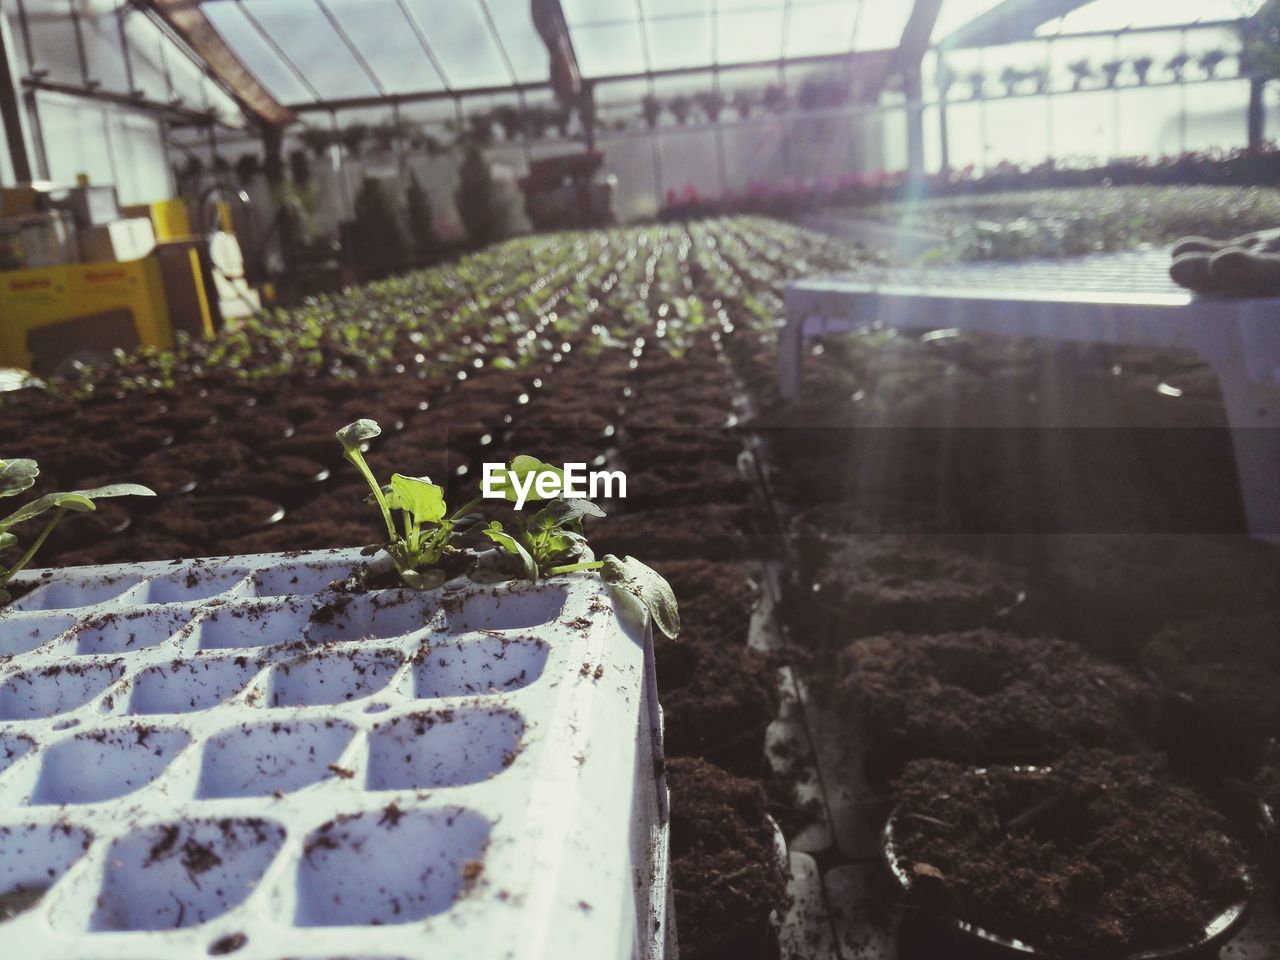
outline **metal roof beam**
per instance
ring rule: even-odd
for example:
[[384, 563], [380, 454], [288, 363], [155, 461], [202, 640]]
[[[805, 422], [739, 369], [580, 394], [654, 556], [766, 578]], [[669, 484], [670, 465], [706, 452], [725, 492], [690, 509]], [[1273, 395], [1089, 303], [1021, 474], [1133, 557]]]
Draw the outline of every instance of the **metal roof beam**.
[[550, 86], [563, 102], [569, 102], [582, 93], [583, 83], [571, 37], [559, 0], [530, 0], [530, 8], [533, 25], [549, 50], [551, 80], [543, 86]]
[[186, 0], [148, 0], [137, 4], [151, 11], [191, 49], [228, 93], [248, 112], [268, 124], [281, 125], [292, 123], [297, 117], [267, 90], [233, 50], [226, 44], [196, 3]]

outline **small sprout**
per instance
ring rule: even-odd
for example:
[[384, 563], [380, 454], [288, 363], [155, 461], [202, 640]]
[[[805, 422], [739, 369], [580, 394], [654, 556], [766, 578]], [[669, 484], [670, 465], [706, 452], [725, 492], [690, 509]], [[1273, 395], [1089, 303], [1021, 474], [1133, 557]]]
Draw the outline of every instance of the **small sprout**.
[[[155, 492], [143, 485], [124, 483], [90, 489], [46, 494], [26, 504], [0, 521], [0, 552], [19, 547], [19, 538], [11, 532], [11, 528], [54, 510], [52, 516], [21, 557], [11, 564], [0, 563], [0, 603], [6, 602], [11, 598], [6, 586], [14, 576], [28, 565], [53, 530], [67, 512], [91, 512], [96, 510], [95, 500], [124, 496], [155, 496]], [[28, 459], [0, 460], [0, 498], [14, 496], [30, 489], [35, 484], [39, 471], [36, 461]]]
[[[458, 552], [451, 544], [454, 535], [477, 522], [481, 518], [471, 512], [479, 501], [475, 499], [449, 516], [443, 489], [425, 477], [414, 477], [396, 473], [386, 487], [379, 484], [364, 459], [361, 448], [366, 441], [381, 435], [380, 427], [373, 420], [363, 419], [349, 424], [334, 435], [344, 449], [344, 457], [357, 468], [372, 490], [371, 500], [377, 505], [383, 517], [388, 536], [387, 550], [404, 584], [416, 589], [434, 589], [446, 580], [446, 572], [439, 567], [447, 555]], [[392, 513], [400, 513], [401, 524], [398, 528]]]

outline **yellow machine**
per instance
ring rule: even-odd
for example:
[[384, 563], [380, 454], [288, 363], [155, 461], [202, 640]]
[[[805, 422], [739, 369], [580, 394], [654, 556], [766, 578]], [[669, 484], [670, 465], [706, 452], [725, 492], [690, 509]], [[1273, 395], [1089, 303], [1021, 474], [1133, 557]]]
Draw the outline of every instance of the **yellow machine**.
[[185, 208], [180, 201], [170, 201], [150, 207], [160, 242], [152, 253], [143, 259], [66, 265], [0, 272], [0, 366], [47, 372], [60, 362], [86, 351], [106, 353], [117, 347], [150, 346], [165, 348], [174, 344], [170, 302], [182, 315], [195, 314], [197, 327], [189, 332], [212, 336], [213, 326], [196, 239], [180, 240], [188, 231]]
[[81, 264], [40, 268], [0, 273], [0, 365], [32, 369], [37, 356], [49, 352], [39, 348], [60, 341], [86, 348], [135, 344], [165, 347], [172, 345], [172, 335], [159, 261], [150, 257], [139, 260], [117, 263]]

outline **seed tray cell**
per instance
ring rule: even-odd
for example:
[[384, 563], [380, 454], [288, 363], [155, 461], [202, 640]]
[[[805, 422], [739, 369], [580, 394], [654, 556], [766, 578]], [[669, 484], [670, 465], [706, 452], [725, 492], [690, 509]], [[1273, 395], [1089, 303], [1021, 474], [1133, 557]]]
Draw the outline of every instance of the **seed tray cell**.
[[35, 586], [0, 615], [0, 932], [15, 955], [115, 960], [215, 955], [257, 960], [348, 958], [662, 958], [668, 948], [667, 807], [649, 625], [632, 605], [619, 607], [597, 576], [582, 573], [535, 584], [476, 585], [459, 578], [434, 591], [341, 589], [368, 560], [353, 550], [25, 572], [16, 582]]

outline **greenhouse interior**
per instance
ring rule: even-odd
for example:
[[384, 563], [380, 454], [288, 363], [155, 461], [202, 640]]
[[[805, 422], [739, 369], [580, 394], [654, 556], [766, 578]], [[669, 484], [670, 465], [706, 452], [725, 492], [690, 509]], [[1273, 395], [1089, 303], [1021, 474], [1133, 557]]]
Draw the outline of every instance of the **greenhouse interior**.
[[0, 497], [11, 498], [0, 522], [0, 938], [29, 960], [445, 960], [972, 960], [1275, 960], [1280, 937], [1280, 0], [0, 0]]

